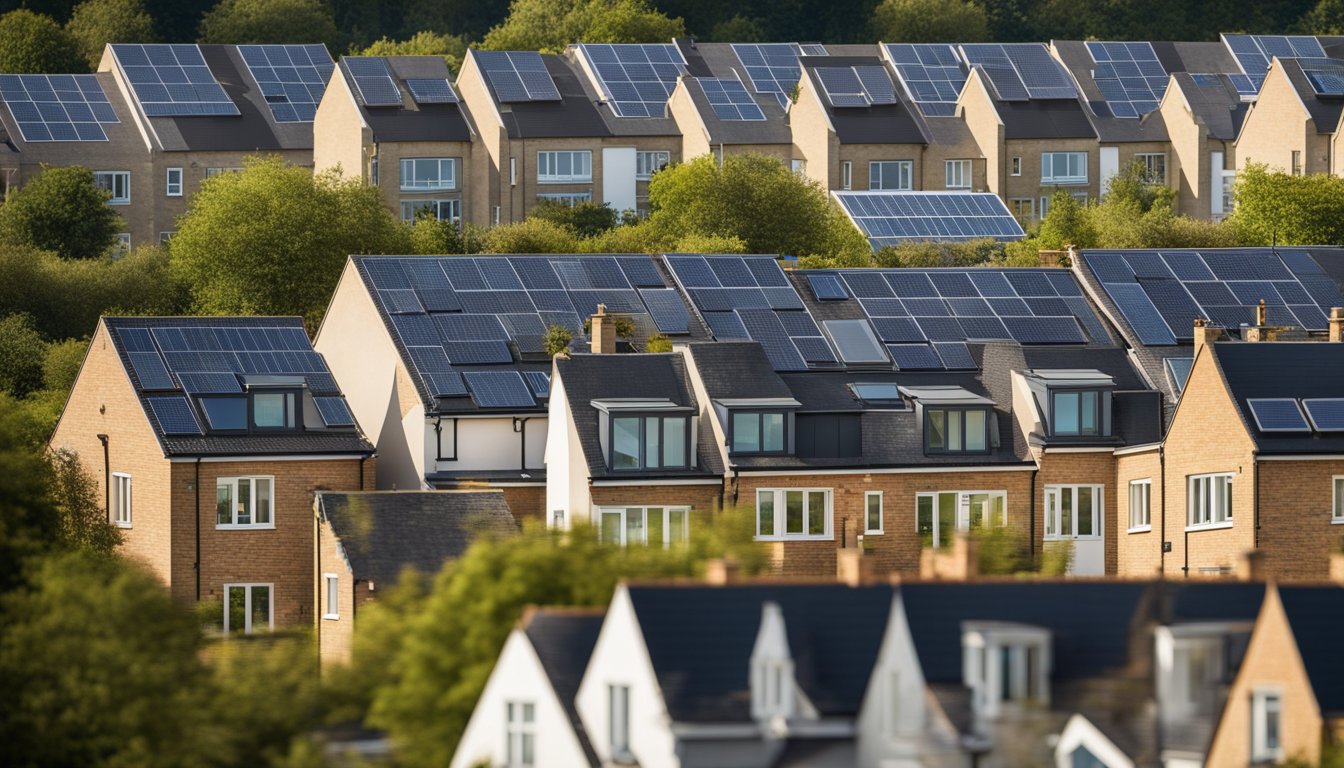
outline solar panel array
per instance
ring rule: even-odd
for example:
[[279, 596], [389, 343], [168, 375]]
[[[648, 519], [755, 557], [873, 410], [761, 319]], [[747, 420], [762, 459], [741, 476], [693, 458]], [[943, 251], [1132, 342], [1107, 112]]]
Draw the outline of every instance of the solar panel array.
[[446, 78], [410, 78], [405, 81], [414, 101], [419, 105], [430, 104], [445, 104], [458, 103], [459, 99], [450, 81]]
[[815, 71], [823, 90], [832, 106], [840, 108], [895, 104], [897, 100], [894, 86], [884, 66], [853, 66], [849, 67], [817, 67]]
[[688, 311], [675, 289], [669, 288], [649, 256], [594, 256], [358, 257], [355, 261], [373, 296], [387, 314], [395, 337], [402, 343], [412, 375], [430, 398], [470, 396], [479, 407], [534, 407], [546, 388], [536, 381], [520, 378], [525, 371], [492, 369], [511, 376], [471, 376], [477, 366], [509, 366], [529, 360], [546, 361], [544, 337], [550, 325], [565, 327], [575, 339], [584, 339], [584, 322], [603, 303], [609, 313], [631, 317], [639, 334], [687, 335], [690, 331]]
[[834, 192], [835, 197], [848, 216], [868, 238], [874, 249], [909, 241], [963, 241], [982, 238], [990, 238], [1001, 241], [1022, 239], [1025, 235], [1020, 224], [997, 195], [990, 193], [956, 192], [914, 192], [869, 191], [865, 192]]
[[[791, 94], [798, 85], [802, 72], [799, 59], [803, 52], [801, 47], [794, 43], [764, 43], [760, 44], [732, 44], [733, 50], [746, 72], [756, 93], [768, 93], [774, 95], [783, 110], [788, 110]], [[809, 53], [806, 55], [826, 55]]]
[[6, 104], [25, 142], [92, 141], [107, 141], [107, 136], [101, 124], [120, 122], [95, 75], [7, 75], [0, 75], [0, 97]]
[[580, 44], [578, 48], [581, 56], [586, 59], [600, 91], [617, 117], [663, 117], [668, 99], [679, 77], [686, 72], [685, 62], [678, 48], [671, 44]]
[[886, 56], [892, 63], [900, 81], [910, 99], [916, 103], [926, 116], [954, 116], [955, 106], [967, 78], [967, 69], [953, 46], [944, 44], [888, 44], [884, 46]]
[[1299, 400], [1292, 398], [1248, 398], [1247, 404], [1260, 432], [1306, 433], [1313, 432], [1344, 432], [1344, 398], [1308, 398]]
[[1273, 58], [1325, 58], [1326, 54], [1318, 39], [1310, 36], [1291, 36], [1224, 34], [1222, 40], [1258, 92]]
[[502, 103], [519, 102], [560, 101], [560, 94], [540, 54], [534, 51], [486, 51], [473, 49], [471, 53], [477, 62], [485, 79], [494, 92], [497, 100]]
[[1323, 432], [1328, 431], [1344, 431], [1344, 398], [1318, 398], [1314, 399], [1303, 399], [1302, 405], [1315, 430]]
[[386, 61], [383, 57], [359, 56], [345, 56], [342, 60], [353, 80], [361, 102], [368, 107], [399, 107], [403, 105], [403, 99]]
[[230, 116], [239, 114], [237, 107], [227, 95], [207, 65], [199, 47], [193, 44], [110, 44], [111, 49], [138, 103], [146, 116]]
[[321, 44], [303, 45], [239, 45], [238, 50], [267, 103], [276, 122], [313, 122], [317, 106], [320, 102], [335, 65], [325, 46]]
[[1072, 99], [1077, 97], [1077, 92], [1069, 76], [1060, 64], [1052, 58], [1044, 45], [1037, 43], [979, 43], [960, 45], [961, 53], [968, 66], [979, 65], [983, 67], [1000, 99], [1007, 100], [1048, 99]]
[[1314, 58], [1296, 60], [1310, 83], [1316, 95], [1336, 97], [1344, 96], [1344, 61], [1326, 58], [1318, 59]]
[[1168, 73], [1159, 60], [1151, 44], [1147, 42], [1100, 42], [1088, 41], [1086, 46], [1094, 61], [1093, 79], [1114, 116], [1121, 118], [1137, 118], [1157, 109], [1168, 82]]
[[115, 325], [110, 331], [129, 362], [132, 379], [138, 390], [147, 394], [152, 413], [166, 434], [202, 434], [201, 420], [191, 398], [200, 395], [241, 395], [244, 391], [242, 376], [255, 375], [302, 377], [312, 393], [322, 419], [329, 426], [353, 426], [353, 420], [323, 358], [314, 351], [301, 325], [277, 326], [225, 324], [175, 326], [167, 323], [144, 326]]
[[1191, 77], [1196, 84], [1202, 87], [1222, 87], [1221, 77], [1226, 76], [1242, 101], [1253, 100], [1257, 94], [1257, 87], [1249, 76], [1239, 73], [1226, 73], [1221, 75], [1216, 73], [1191, 73]]
[[1254, 250], [1176, 251], [1086, 251], [1081, 257], [1132, 327], [1141, 344], [1160, 346], [1193, 339], [1193, 322], [1198, 317], [1232, 330], [1256, 323], [1256, 308], [1260, 300], [1266, 301], [1268, 324], [1316, 330], [1326, 329], [1329, 308], [1344, 305], [1339, 287], [1304, 249]]
[[733, 122], [744, 121], [765, 121], [764, 113], [742, 83], [734, 79], [710, 78], [697, 78], [696, 81], [704, 93], [716, 117], [720, 120]]

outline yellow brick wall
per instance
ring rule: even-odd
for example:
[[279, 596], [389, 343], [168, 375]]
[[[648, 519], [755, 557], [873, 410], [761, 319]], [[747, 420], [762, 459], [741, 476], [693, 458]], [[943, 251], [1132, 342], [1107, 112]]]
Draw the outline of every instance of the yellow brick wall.
[[[355, 615], [354, 606], [354, 596], [357, 588], [338, 541], [329, 523], [319, 523], [319, 534], [314, 572], [314, 616], [320, 656], [323, 665], [349, 663], [352, 654]], [[327, 604], [325, 573], [333, 573], [338, 577], [337, 619], [324, 618]]]
[[1344, 540], [1344, 525], [1332, 523], [1333, 477], [1344, 476], [1344, 457], [1331, 461], [1260, 461], [1258, 465], [1259, 481], [1260, 547], [1265, 553], [1266, 574], [1278, 579], [1321, 580], [1329, 574], [1329, 552], [1339, 549]]
[[[1162, 565], [1161, 551], [1162, 531], [1162, 478], [1158, 450], [1116, 457], [1116, 514], [1106, 534], [1115, 536], [1117, 557], [1116, 575], [1123, 577], [1146, 578], [1156, 575]], [[1128, 498], [1130, 481], [1150, 479], [1150, 530], [1142, 532], [1130, 532]], [[1167, 520], [1167, 536], [1171, 535], [1173, 521]]]
[[[1270, 170], [1291, 171], [1293, 151], [1301, 152], [1304, 173], [1325, 171], [1325, 146], [1316, 134], [1317, 129], [1297, 94], [1281, 68], [1275, 67], [1269, 73], [1256, 101], [1245, 118], [1236, 142], [1236, 167], [1240, 172], [1250, 163], [1268, 164]], [[1336, 126], [1326, 126], [1330, 131]]]
[[1116, 573], [1117, 538], [1114, 533], [1117, 516], [1118, 502], [1116, 488], [1115, 456], [1110, 452], [1066, 453], [1047, 452], [1039, 457], [1040, 467], [1037, 482], [1035, 512], [1035, 530], [1039, 541], [1044, 542], [1043, 535], [1045, 520], [1045, 494], [1048, 485], [1100, 485], [1103, 489], [1103, 515], [1099, 528], [1104, 534], [1104, 573], [1111, 576]]

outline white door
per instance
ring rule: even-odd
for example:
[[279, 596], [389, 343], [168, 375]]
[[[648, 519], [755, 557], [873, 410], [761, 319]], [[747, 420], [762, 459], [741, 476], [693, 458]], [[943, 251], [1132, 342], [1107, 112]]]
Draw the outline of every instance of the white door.
[[1045, 541], [1070, 542], [1073, 552], [1069, 569], [1071, 575], [1089, 576], [1104, 575], [1104, 520], [1103, 487], [1096, 485], [1053, 485], [1046, 487]]
[[602, 201], [618, 212], [637, 209], [636, 191], [637, 153], [633, 147], [602, 148]]
[[1111, 179], [1119, 173], [1120, 167], [1117, 147], [1101, 147], [1099, 151], [1099, 165], [1100, 193], [1103, 197], [1108, 191]]

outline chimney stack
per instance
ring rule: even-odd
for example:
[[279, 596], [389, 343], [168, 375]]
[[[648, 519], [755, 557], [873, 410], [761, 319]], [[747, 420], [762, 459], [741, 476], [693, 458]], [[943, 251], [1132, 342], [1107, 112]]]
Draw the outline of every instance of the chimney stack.
[[590, 351], [594, 354], [614, 354], [616, 350], [616, 334], [614, 318], [606, 313], [605, 304], [598, 304], [596, 314], [592, 315], [590, 325]]
[[1267, 324], [1267, 314], [1266, 303], [1264, 299], [1260, 299], [1256, 308], [1256, 327], [1265, 327]]
[[1339, 307], [1335, 307], [1331, 309], [1329, 321], [1329, 341], [1334, 342], [1340, 342], [1344, 341], [1344, 308]]
[[737, 561], [726, 559], [712, 559], [705, 562], [705, 580], [708, 585], [723, 586], [737, 583], [740, 578], [740, 566]]
[[1205, 344], [1213, 344], [1221, 335], [1222, 329], [1215, 326], [1209, 326], [1205, 320], [1201, 318], [1196, 318], [1194, 322], [1194, 350], [1196, 355]]

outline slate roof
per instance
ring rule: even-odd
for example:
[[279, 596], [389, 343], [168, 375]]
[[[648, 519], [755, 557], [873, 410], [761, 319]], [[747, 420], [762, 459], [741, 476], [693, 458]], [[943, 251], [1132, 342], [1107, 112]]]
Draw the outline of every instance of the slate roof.
[[565, 57], [542, 53], [542, 58], [561, 96], [561, 101], [520, 102], [504, 104], [497, 100], [492, 88], [487, 87], [510, 138], [557, 138], [602, 137], [611, 135], [610, 130], [594, 103], [595, 99], [584, 88], [580, 75]]
[[[692, 69], [691, 77], [683, 78], [682, 82], [692, 100], [703, 123], [711, 144], [750, 145], [792, 144], [792, 135], [787, 114], [771, 94], [756, 92], [730, 43], [698, 43], [687, 40], [677, 40], [678, 45]], [[741, 80], [767, 118], [763, 121], [724, 121], [717, 118], [697, 81], [700, 76]]]
[[444, 60], [441, 56], [387, 56], [382, 58], [388, 66], [402, 98], [402, 106], [368, 107], [353, 96], [357, 91], [345, 60], [338, 61], [338, 70], [350, 88], [353, 102], [372, 131], [374, 142], [410, 142], [414, 141], [469, 142], [475, 132], [461, 103], [441, 104], [417, 104], [406, 85], [406, 79], [454, 79]]
[[1344, 343], [1275, 341], [1256, 343], [1228, 343], [1215, 345], [1216, 357], [1231, 396], [1241, 410], [1249, 433], [1260, 454], [1325, 454], [1344, 453], [1344, 432], [1259, 432], [1247, 400], [1251, 398], [1340, 398], [1344, 393]]
[[518, 527], [501, 490], [475, 490], [471, 491], [378, 491], [345, 493], [318, 491], [316, 501], [320, 516], [329, 523], [339, 541], [354, 577], [359, 580], [391, 585], [396, 582], [403, 570], [409, 567], [428, 575], [436, 574], [446, 561], [460, 557], [476, 539], [482, 536], [506, 536], [517, 532]]
[[792, 391], [772, 368], [760, 344], [752, 341], [719, 341], [688, 344], [688, 349], [699, 377], [709, 397], [714, 400], [757, 398], [785, 398], [794, 396]]
[[893, 77], [893, 83], [898, 100], [895, 104], [877, 105], [861, 108], [835, 108], [829, 102], [815, 70], [820, 67], [877, 66], [891, 73], [875, 50], [869, 55], [835, 55], [824, 57], [801, 57], [803, 77], [810, 78], [812, 89], [829, 118], [840, 144], [929, 144], [930, 138], [920, 113], [906, 98], [903, 90]]
[[1187, 73], [1175, 73], [1168, 90], [1174, 86], [1179, 89], [1196, 120], [1205, 125], [1210, 138], [1234, 142], [1250, 108], [1249, 102], [1242, 101], [1234, 86], [1226, 75], [1218, 75], [1216, 84], [1200, 85]]
[[579, 716], [575, 699], [585, 671], [601, 629], [605, 613], [603, 609], [563, 608], [536, 608], [528, 611], [521, 622], [523, 631], [535, 650], [554, 691], [563, 706], [590, 766], [598, 766], [600, 762]]
[[1077, 99], [1032, 99], [1021, 101], [1009, 101], [995, 100], [994, 104], [1004, 125], [1004, 135], [1006, 140], [1027, 139], [1094, 139], [1099, 138], [1087, 112]]
[[888, 585], [855, 588], [843, 585], [746, 585], [733, 587], [630, 585], [627, 589], [665, 702], [673, 721], [714, 723], [751, 721], [750, 659], [761, 621], [763, 603], [773, 600], [780, 608], [794, 662], [796, 681], [823, 717], [857, 715], [885, 632], [894, 592]]
[[1326, 716], [1338, 716], [1344, 713], [1344, 654], [1340, 653], [1338, 640], [1340, 617], [1344, 615], [1344, 589], [1336, 585], [1324, 586], [1278, 586], [1281, 601], [1318, 704]]

